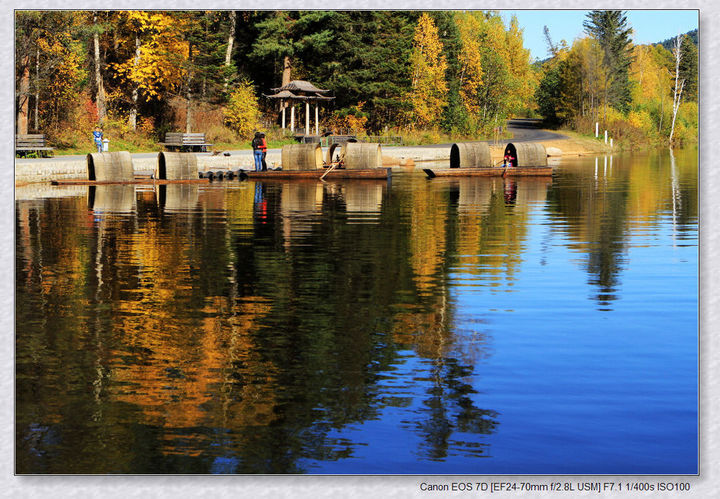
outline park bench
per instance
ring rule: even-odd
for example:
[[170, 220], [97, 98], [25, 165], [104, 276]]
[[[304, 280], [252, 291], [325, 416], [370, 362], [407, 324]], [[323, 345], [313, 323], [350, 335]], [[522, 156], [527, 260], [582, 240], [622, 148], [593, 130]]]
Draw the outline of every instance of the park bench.
[[23, 156], [27, 155], [28, 153], [35, 152], [40, 156], [44, 157], [48, 156], [52, 156], [52, 152], [54, 148], [47, 145], [47, 142], [44, 134], [15, 134], [15, 147], [16, 155]]
[[159, 143], [166, 147], [168, 151], [181, 151], [206, 152], [208, 146], [212, 146], [214, 144], [206, 143], [205, 133], [192, 133], [168, 132], [165, 136], [165, 141]]

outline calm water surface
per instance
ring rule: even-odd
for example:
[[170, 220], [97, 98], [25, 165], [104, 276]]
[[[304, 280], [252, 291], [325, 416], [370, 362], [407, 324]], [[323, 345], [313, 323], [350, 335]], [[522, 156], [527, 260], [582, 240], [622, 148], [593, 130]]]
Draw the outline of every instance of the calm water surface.
[[427, 179], [419, 172], [395, 171], [391, 182], [225, 182], [205, 186], [17, 188], [16, 199], [16, 471], [22, 473], [589, 474], [691, 474], [697, 472], [698, 152], [694, 150], [564, 160], [550, 179]]

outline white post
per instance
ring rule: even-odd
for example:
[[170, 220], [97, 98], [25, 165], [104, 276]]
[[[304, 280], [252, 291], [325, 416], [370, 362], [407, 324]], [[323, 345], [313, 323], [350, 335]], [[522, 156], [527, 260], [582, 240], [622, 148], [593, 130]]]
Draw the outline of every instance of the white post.
[[599, 134], [599, 122], [596, 122], [595, 127], [595, 137], [598, 138]]
[[309, 101], [305, 101], [305, 124], [306, 122], [305, 129], [305, 135], [309, 135], [310, 129], [310, 118], [309, 105]]
[[284, 102], [283, 101], [281, 105], [282, 107], [282, 128], [285, 129], [286, 125], [286, 106]]
[[610, 146], [612, 149], [613, 145], [613, 140], [614, 139], [610, 138]]
[[295, 120], [295, 107], [293, 104], [291, 107], [291, 124], [290, 126], [291, 132], [294, 132]]
[[319, 109], [318, 111], [319, 106], [317, 102], [316, 104], [315, 111], [315, 135], [319, 135]]
[[608, 142], [607, 130], [605, 130], [604, 133], [604, 141], [606, 145]]

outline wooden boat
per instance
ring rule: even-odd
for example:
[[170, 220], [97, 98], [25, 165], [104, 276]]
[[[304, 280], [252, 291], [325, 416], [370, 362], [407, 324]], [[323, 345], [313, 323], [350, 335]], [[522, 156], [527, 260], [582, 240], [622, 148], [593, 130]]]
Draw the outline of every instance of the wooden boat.
[[328, 169], [324, 168], [315, 170], [278, 170], [256, 171], [244, 171], [244, 174], [250, 179], [256, 180], [273, 179], [321, 179], [359, 179], [388, 179], [391, 175], [391, 168], [351, 169]]
[[489, 167], [467, 168], [446, 168], [431, 170], [433, 169], [423, 169], [428, 178], [443, 177], [460, 177], [483, 176], [551, 176], [553, 169], [551, 166], [540, 166], [532, 167], [529, 166], [525, 167]]

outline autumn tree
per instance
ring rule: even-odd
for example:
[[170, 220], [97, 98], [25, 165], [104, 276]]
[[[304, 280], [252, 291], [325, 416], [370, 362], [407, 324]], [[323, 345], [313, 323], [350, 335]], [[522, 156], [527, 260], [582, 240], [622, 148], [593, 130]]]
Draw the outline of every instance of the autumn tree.
[[242, 137], [249, 137], [256, 128], [260, 114], [256, 94], [251, 82], [244, 80], [237, 84], [231, 94], [228, 102], [223, 114], [226, 125], [237, 133]]
[[459, 16], [457, 21], [461, 40], [461, 49], [458, 55], [460, 66], [459, 80], [460, 84], [460, 96], [464, 107], [470, 115], [477, 115], [480, 110], [479, 94], [483, 83], [483, 71], [481, 42], [480, 38], [482, 30], [481, 21], [476, 14]]
[[412, 106], [411, 117], [411, 124], [420, 127], [438, 124], [443, 109], [446, 105], [446, 97], [447, 87], [445, 77], [447, 64], [438, 35], [437, 28], [428, 14], [424, 13], [418, 21], [415, 33], [412, 53], [410, 57], [410, 62], [412, 89], [409, 96], [409, 100]]
[[75, 13], [68, 11], [17, 11], [16, 16], [16, 84], [17, 91], [16, 124], [17, 133], [23, 134], [28, 132], [29, 126], [31, 99], [34, 107], [34, 129], [39, 129], [53, 126], [66, 118], [77, 101], [81, 88], [87, 77], [86, 62], [82, 44], [78, 36], [79, 28]]
[[189, 43], [182, 36], [184, 27], [182, 18], [171, 14], [157, 11], [120, 11], [117, 20], [119, 31], [118, 50], [125, 55], [120, 57], [120, 61], [111, 65], [119, 80], [121, 90], [113, 96], [128, 108], [128, 124], [132, 130], [136, 130], [139, 105], [141, 98], [146, 100], [161, 99], [169, 92], [177, 91], [185, 82], [186, 75], [184, 62], [189, 58]]

